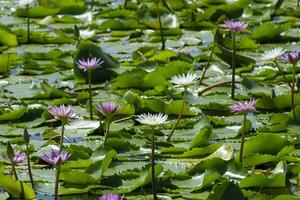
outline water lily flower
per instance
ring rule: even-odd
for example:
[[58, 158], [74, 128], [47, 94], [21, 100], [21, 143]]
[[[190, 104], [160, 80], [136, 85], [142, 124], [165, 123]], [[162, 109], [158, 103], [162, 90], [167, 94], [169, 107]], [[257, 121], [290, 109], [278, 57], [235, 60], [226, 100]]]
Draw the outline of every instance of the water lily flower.
[[136, 120], [141, 123], [147, 125], [153, 126], [157, 126], [162, 124], [165, 123], [168, 117], [168, 115], [162, 113], [156, 114], [150, 114], [152, 113], [144, 114], [146, 113], [139, 115], [137, 119]]
[[104, 61], [101, 61], [101, 58], [91, 57], [93, 58], [82, 59], [78, 60], [76, 63], [80, 69], [83, 69], [84, 71], [91, 70], [102, 67], [102, 65]]
[[125, 197], [123, 196], [121, 196], [117, 194], [104, 194], [98, 198], [100, 199], [98, 200], [121, 200]]
[[80, 33], [80, 37], [83, 39], [91, 38], [91, 37], [95, 35], [95, 30], [80, 30], [79, 33]]
[[266, 61], [270, 60], [275, 60], [281, 56], [281, 55], [285, 53], [285, 49], [284, 51], [281, 47], [277, 47], [270, 50], [266, 51], [265, 51], [261, 57], [261, 59], [259, 60]]
[[248, 25], [245, 22], [239, 21], [225, 20], [224, 22], [228, 29], [233, 32], [239, 32], [246, 28], [247, 28]]
[[[14, 151], [14, 155], [12, 159], [12, 161], [14, 164], [18, 164], [23, 163], [26, 159], [26, 154], [24, 153], [19, 152], [21, 151], [15, 150]], [[8, 160], [8, 156], [6, 155], [5, 156]]]
[[49, 155], [48, 154], [44, 154], [42, 158], [45, 161], [50, 164], [54, 166], [61, 164], [67, 160], [70, 156], [70, 154], [64, 151], [60, 151], [62, 152], [60, 154], [59, 151], [55, 149], [51, 149], [51, 151]]
[[0, 80], [0, 87], [4, 87], [4, 86], [8, 85], [8, 81], [2, 80]]
[[19, 6], [22, 7], [26, 6], [34, 2], [36, 0], [19, 0]]
[[119, 111], [121, 107], [120, 106], [119, 104], [112, 101], [110, 102], [104, 102], [100, 103], [98, 107], [98, 111], [104, 116], [108, 118], [110, 118]]
[[240, 102], [236, 104], [234, 104], [229, 107], [231, 111], [237, 114], [244, 113], [253, 112], [251, 113], [257, 112], [257, 111], [254, 106], [256, 104], [256, 100], [254, 99], [249, 100], [251, 101], [246, 101], [243, 103]]
[[246, 127], [247, 115], [249, 112], [253, 112], [251, 113], [257, 112], [257, 111], [254, 106], [256, 104], [256, 100], [254, 99], [249, 100], [251, 101], [246, 101], [243, 103], [240, 102], [236, 104], [234, 104], [229, 107], [231, 111], [237, 114], [243, 114], [243, 130], [241, 139], [240, 152], [239, 156], [239, 160], [242, 164], [243, 156], [243, 152], [245, 140], [246, 131]]
[[295, 51], [293, 52], [287, 53], [281, 56], [281, 59], [286, 62], [289, 63], [290, 63], [294, 66], [297, 65], [298, 60], [299, 62], [300, 57], [300, 53], [299, 51]]
[[72, 106], [70, 105], [67, 106], [67, 107], [64, 105], [60, 105], [59, 107], [55, 106], [51, 107], [49, 111], [53, 117], [57, 120], [60, 120], [65, 122], [68, 118], [75, 118], [76, 116], [76, 114]]
[[186, 87], [192, 84], [198, 79], [198, 75], [193, 73], [187, 73], [189, 74], [176, 75], [172, 77], [171, 78], [170, 82], [177, 85], [177, 86], [181, 86]]

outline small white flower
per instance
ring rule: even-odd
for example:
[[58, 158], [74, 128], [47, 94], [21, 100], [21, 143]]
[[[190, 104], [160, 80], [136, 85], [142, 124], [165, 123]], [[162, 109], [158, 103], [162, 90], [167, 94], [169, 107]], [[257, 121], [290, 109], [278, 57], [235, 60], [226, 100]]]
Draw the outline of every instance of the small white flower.
[[0, 80], [0, 87], [4, 87], [4, 86], [8, 85], [8, 81], [2, 80]]
[[36, 0], [19, 0], [19, 6], [22, 7], [26, 6], [34, 2]]
[[90, 38], [95, 35], [95, 30], [89, 31], [91, 30], [82, 30], [78, 31], [80, 32], [80, 36], [83, 40], [84, 39]]
[[165, 123], [168, 117], [168, 115], [162, 113], [156, 114], [150, 114], [152, 113], [144, 114], [146, 113], [139, 115], [137, 119], [136, 120], [141, 123], [144, 124], [152, 126], [162, 125], [161, 124]]
[[185, 74], [175, 76], [171, 77], [170, 83], [171, 82], [179, 86], [183, 86], [185, 87], [192, 84], [198, 79], [198, 75], [193, 73], [189, 73], [185, 75]]
[[88, 24], [92, 23], [93, 19], [93, 14], [92, 12], [88, 12], [80, 15], [73, 16], [76, 18], [79, 19], [84, 23], [82, 24]]
[[265, 51], [260, 60], [265, 61], [270, 60], [274, 60], [280, 56], [285, 53], [285, 49], [284, 51], [281, 47], [276, 47], [278, 48], [275, 48], [271, 50]]

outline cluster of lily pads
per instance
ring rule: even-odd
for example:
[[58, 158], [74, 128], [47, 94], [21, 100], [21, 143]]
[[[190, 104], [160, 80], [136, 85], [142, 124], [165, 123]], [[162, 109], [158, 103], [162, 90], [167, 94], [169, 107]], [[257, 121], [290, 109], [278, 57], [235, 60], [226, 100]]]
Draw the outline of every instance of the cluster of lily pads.
[[[221, 18], [223, 25], [218, 24], [215, 33], [214, 44], [204, 68], [202, 68], [201, 75], [197, 74], [194, 69], [188, 71], [183, 68], [167, 78], [168, 83], [160, 86], [161, 77], [148, 79], [142, 77], [147, 72], [137, 70], [131, 74], [126, 72], [117, 77], [119, 87], [126, 90], [124, 97], [134, 107], [139, 107], [143, 104], [145, 110], [151, 111], [127, 114], [125, 118], [120, 118], [128, 107], [122, 105], [121, 101], [103, 100], [107, 97], [102, 97], [95, 110], [95, 90], [94, 84], [98, 84], [96, 72], [100, 72], [106, 76], [105, 72], [101, 71], [106, 63], [103, 57], [94, 55], [88, 50], [79, 52], [71, 61], [75, 64], [72, 72], [84, 78], [81, 87], [87, 91], [80, 94], [85, 97], [74, 103], [54, 103], [46, 109], [42, 110], [47, 119], [56, 126], [60, 126], [60, 134], [49, 140], [50, 149], [38, 156], [34, 155], [35, 163], [43, 166], [33, 167], [32, 142], [31, 136], [25, 127], [22, 139], [5, 141], [6, 152], [3, 156], [3, 162], [11, 166], [0, 166], [1, 174], [0, 186], [12, 196], [24, 199], [31, 199], [35, 197], [30, 192], [39, 190], [39, 184], [34, 179], [34, 169], [38, 168], [55, 170], [55, 180], [46, 186], [54, 190], [49, 192], [57, 200], [61, 197], [61, 188], [65, 189], [63, 195], [86, 193], [90, 192], [97, 195], [100, 200], [120, 200], [130, 198], [128, 194], [137, 188], [141, 188], [142, 193], [151, 193], [151, 198], [155, 200], [159, 198], [171, 198], [161, 192], [174, 192], [174, 198], [186, 195], [191, 199], [199, 198], [213, 200], [233, 199], [240, 200], [244, 199], [244, 195], [253, 200], [257, 199], [270, 200], [269, 196], [261, 195], [260, 191], [265, 185], [280, 187], [287, 180], [280, 175], [285, 173], [286, 162], [290, 162], [289, 168], [292, 174], [299, 173], [299, 160], [289, 153], [297, 154], [298, 138], [292, 138], [293, 144], [288, 143], [286, 138], [275, 135], [260, 135], [255, 138], [245, 138], [251, 131], [251, 123], [255, 121], [256, 126], [253, 130], [258, 127], [267, 132], [285, 130], [286, 124], [296, 130], [300, 119], [297, 98], [300, 82], [297, 77], [300, 51], [287, 51], [280, 47], [265, 51], [257, 62], [258, 68], [263, 64], [274, 65], [282, 79], [279, 80], [290, 89], [288, 106], [291, 110], [291, 115], [288, 119], [280, 114], [270, 119], [272, 124], [267, 128], [265, 111], [256, 108], [256, 103], [261, 108], [272, 101], [264, 96], [255, 95], [245, 98], [240, 98], [236, 92], [237, 84], [254, 84], [245, 75], [243, 81], [237, 81], [238, 57], [236, 46], [241, 34], [252, 26], [243, 21], [225, 20]], [[217, 88], [231, 83], [231, 91], [226, 93], [230, 98], [230, 104], [224, 109], [238, 115], [227, 121], [221, 116], [197, 116], [196, 123], [184, 119], [185, 112], [191, 112], [190, 104], [203, 104], [193, 101], [204, 93]], [[231, 69], [230, 80], [214, 84], [203, 85], [207, 71], [211, 67], [210, 63], [213, 54], [218, 54], [220, 50], [216, 41], [224, 27], [231, 33], [231, 49], [222, 49], [224, 54], [229, 52]], [[93, 152], [89, 147], [89, 143], [79, 149], [65, 135], [66, 127], [78, 119], [85, 120], [87, 124], [98, 123], [98, 127], [90, 134], [95, 137], [96, 145], [92, 160], [86, 161]], [[134, 156], [134, 150], [142, 149], [147, 163], [141, 172], [134, 167], [125, 165], [121, 167], [121, 175], [127, 179], [122, 189], [118, 188], [122, 182], [112, 169], [109, 179], [102, 179], [104, 172], [108, 169], [117, 153], [114, 149], [121, 146], [119, 152], [124, 153], [122, 149], [133, 149], [129, 152], [121, 155], [117, 160], [126, 162], [131, 159], [138, 164], [139, 158]], [[234, 159], [226, 154], [232, 150], [227, 150], [225, 145], [220, 145], [223, 141], [213, 137], [212, 130], [228, 124], [238, 124], [230, 128], [240, 137], [240, 142], [233, 141], [233, 146], [237, 146]], [[146, 96], [155, 95], [159, 92], [165, 95], [161, 98], [169, 100], [180, 99], [171, 109], [178, 109], [174, 112], [159, 112], [166, 105], [157, 100], [148, 99], [147, 103], [141, 103], [141, 96], [144, 92], [135, 92], [140, 84], [149, 88], [155, 85], [155, 90], [147, 91]], [[162, 52], [169, 56], [166, 43], [165, 32], [162, 26], [161, 11], [163, 5], [170, 9], [169, 0], [154, 0], [157, 21]], [[182, 158], [195, 158], [197, 163], [189, 168], [189, 160], [183, 168], [172, 161], [170, 169], [161, 170], [164, 157], [169, 157], [179, 162], [186, 162]], [[22, 0], [19, 5], [24, 7], [27, 27], [26, 43], [30, 44], [31, 40], [30, 27], [30, 5], [33, 0]], [[130, 121], [135, 118], [134, 125], [139, 124], [143, 129], [132, 128], [120, 133], [111, 130], [119, 122]], [[132, 142], [123, 141], [123, 138], [132, 138], [131, 133], [137, 133], [148, 136], [149, 144], [144, 148], [144, 141], [138, 138]], [[134, 52], [134, 56], [146, 60], [153, 50], [149, 47], [142, 48]], [[74, 29], [78, 49], [86, 44], [75, 24]], [[19, 165], [26, 162], [27, 177], [17, 172], [25, 169]], [[282, 62], [291, 66], [291, 75], [281, 66]], [[76, 107], [77, 102], [86, 101], [86, 109]], [[255, 188], [255, 191], [246, 190], [242, 193], [237, 183], [240, 183], [243, 188]], [[263, 116], [257, 117], [263, 122], [256, 122], [253, 115], [261, 112]], [[107, 89], [107, 85], [102, 85], [107, 95], [116, 95]], [[201, 195], [194, 197], [191, 193], [195, 191], [201, 191]], [[221, 174], [228, 178], [218, 184]], [[21, 144], [26, 147], [21, 151], [19, 147], [13, 143]], [[223, 168], [225, 162], [230, 162], [228, 170]], [[213, 192], [207, 194], [205, 189], [213, 187]], [[39, 83], [33, 83], [29, 89], [35, 89]], [[144, 191], [151, 182], [151, 192]], [[183, 134], [182, 138], [175, 138], [176, 134]], [[190, 144], [176, 144], [187, 140]], [[93, 10], [95, 2], [91, 1], [91, 10]], [[177, 114], [175, 120], [169, 113]], [[295, 198], [291, 195], [283, 198], [293, 199]], [[264, 164], [263, 169], [254, 168]], [[67, 171], [71, 167], [80, 169]], [[191, 143], [185, 136], [192, 137]], [[125, 0], [123, 6], [131, 2]], [[199, 90], [194, 90], [199, 86], [204, 86]], [[262, 145], [260, 141], [271, 143]], [[291, 182], [297, 182], [293, 176]], [[133, 87], [128, 82], [133, 80]], [[54, 86], [50, 91], [57, 91]], [[272, 93], [272, 99], [277, 96]], [[186, 185], [193, 187], [192, 191]], [[173, 86], [166, 89], [168, 84]], [[157, 81], [154, 85], [150, 81]], [[121, 87], [119, 81], [125, 85]], [[16, 189], [12, 189], [10, 182]], [[277, 166], [271, 171], [273, 165]], [[3, 85], [9, 84], [3, 81]], [[184, 188], [179, 192], [178, 188]], [[26, 182], [30, 182], [30, 187]], [[79, 54], [83, 52], [84, 56]], [[269, 145], [273, 147], [268, 149]]]

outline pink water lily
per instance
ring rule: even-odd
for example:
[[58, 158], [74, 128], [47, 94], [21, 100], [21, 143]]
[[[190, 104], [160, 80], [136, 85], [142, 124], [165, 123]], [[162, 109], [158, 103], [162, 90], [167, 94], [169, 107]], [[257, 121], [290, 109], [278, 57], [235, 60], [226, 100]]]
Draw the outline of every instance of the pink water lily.
[[247, 28], [248, 25], [245, 22], [239, 21], [225, 20], [224, 22], [228, 29], [233, 32], [239, 32], [246, 28]]
[[295, 51], [293, 52], [287, 53], [282, 55], [281, 58], [284, 61], [288, 63], [290, 63], [295, 66], [300, 59], [300, 53], [299, 51]]
[[76, 116], [76, 114], [72, 106], [71, 105], [65, 106], [66, 105], [62, 105], [58, 106], [55, 106], [51, 107], [49, 111], [53, 117], [57, 120], [64, 120], [64, 121], [69, 118], [75, 118]]
[[98, 198], [100, 199], [98, 200], [121, 200], [125, 197], [123, 196], [121, 196], [117, 194], [104, 194]]
[[42, 158], [44, 160], [48, 163], [54, 166], [61, 164], [67, 160], [70, 156], [70, 154], [64, 151], [63, 150], [60, 154], [58, 150], [52, 149], [51, 150], [50, 154], [44, 154]]
[[102, 65], [104, 61], [101, 60], [101, 58], [91, 57], [93, 58], [81, 59], [77, 61], [76, 62], [76, 63], [80, 69], [83, 69], [84, 71], [91, 70], [102, 67]]
[[107, 101], [109, 102], [104, 102], [100, 103], [98, 107], [98, 111], [104, 116], [108, 118], [111, 117], [119, 111], [121, 107], [120, 106], [119, 104], [112, 101]]
[[231, 111], [237, 114], [251, 112], [257, 112], [254, 106], [256, 104], [256, 100], [254, 99], [250, 99], [252, 100], [246, 101], [243, 103], [240, 102], [236, 104], [234, 104], [229, 107]]

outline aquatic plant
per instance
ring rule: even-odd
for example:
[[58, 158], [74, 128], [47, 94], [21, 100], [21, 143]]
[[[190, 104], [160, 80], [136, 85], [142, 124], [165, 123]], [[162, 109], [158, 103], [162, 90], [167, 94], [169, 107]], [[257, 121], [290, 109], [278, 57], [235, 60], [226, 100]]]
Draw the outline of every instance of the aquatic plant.
[[246, 127], [247, 115], [248, 113], [252, 113], [257, 112], [257, 111], [254, 106], [256, 104], [256, 100], [255, 99], [251, 99], [251, 100], [243, 102], [243, 103], [240, 102], [236, 104], [234, 104], [229, 107], [231, 111], [235, 113], [236, 114], [243, 114], [243, 126], [242, 124], [243, 129], [242, 134], [240, 148], [239, 160], [242, 164], [243, 158], [243, 154], [245, 138], [246, 131]]
[[231, 64], [232, 72], [232, 77], [231, 94], [231, 98], [234, 99], [235, 97], [235, 77], [236, 59], [236, 34], [240, 32], [247, 27], [247, 24], [241, 21], [237, 21], [225, 20], [224, 22], [227, 27], [231, 33], [232, 39], [232, 47], [233, 45], [232, 52], [232, 60]]
[[112, 101], [107, 101], [109, 102], [101, 102], [98, 107], [98, 111], [106, 118], [106, 123], [107, 125], [105, 134], [103, 142], [103, 146], [105, 145], [107, 138], [107, 137], [109, 133], [110, 125], [112, 121], [113, 116], [117, 114], [117, 113], [121, 108], [119, 104]]
[[31, 165], [30, 158], [30, 154], [29, 147], [30, 137], [26, 128], [25, 127], [23, 134], [23, 139], [26, 149], [26, 155], [27, 163], [28, 173], [30, 180], [32, 188], [36, 187], [34, 186], [34, 182], [32, 174]]
[[17, 150], [14, 150], [11, 145], [9, 141], [7, 144], [6, 154], [5, 157], [9, 160], [12, 168], [12, 171], [14, 175], [16, 180], [18, 180], [18, 176], [15, 168], [16, 165], [22, 163], [26, 160], [26, 154], [21, 152]]
[[184, 88], [182, 100], [182, 103], [179, 115], [172, 129], [167, 138], [167, 141], [170, 141], [171, 138], [179, 123], [182, 117], [183, 111], [184, 110], [185, 98], [187, 92], [188, 86], [195, 83], [198, 78], [198, 75], [193, 73], [189, 73], [185, 75], [185, 74], [180, 75], [171, 77], [171, 78], [170, 82], [174, 84], [178, 87], [182, 87]]
[[157, 198], [155, 184], [156, 186], [155, 173], [155, 131], [154, 127], [157, 126], [161, 125], [165, 123], [168, 117], [168, 115], [162, 113], [156, 114], [150, 114], [152, 113], [144, 114], [146, 113], [139, 115], [137, 119], [136, 120], [142, 124], [148, 125], [152, 128], [151, 145], [151, 167], [152, 187], [153, 199], [156, 200]]
[[49, 113], [51, 113], [55, 120], [57, 120], [61, 121], [62, 125], [61, 129], [60, 146], [60, 151], [64, 150], [63, 149], [64, 133], [65, 128], [65, 124], [68, 123], [69, 119], [74, 118], [76, 117], [76, 113], [71, 105], [69, 105], [66, 107], [65, 105], [61, 105], [58, 107], [59, 106], [54, 106], [49, 109]]
[[54, 193], [54, 199], [57, 200], [58, 200], [59, 196], [58, 192], [59, 188], [59, 187], [60, 167], [62, 163], [63, 163], [70, 158], [70, 154], [64, 151], [55, 149], [51, 149], [51, 150], [50, 154], [44, 154], [42, 158], [45, 161], [56, 168], [55, 184]]
[[77, 61], [76, 60], [76, 64], [79, 66], [77, 67], [83, 70], [83, 71], [87, 71], [88, 75], [89, 93], [89, 102], [90, 116], [90, 120], [93, 120], [93, 112], [92, 95], [92, 90], [91, 86], [92, 76], [92, 71], [95, 69], [102, 67], [103, 62], [100, 58], [92, 57], [94, 58], [81, 59]]

